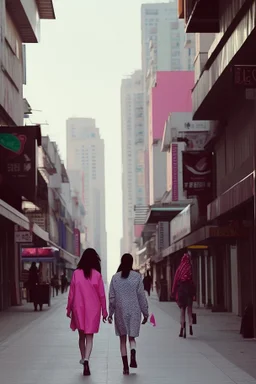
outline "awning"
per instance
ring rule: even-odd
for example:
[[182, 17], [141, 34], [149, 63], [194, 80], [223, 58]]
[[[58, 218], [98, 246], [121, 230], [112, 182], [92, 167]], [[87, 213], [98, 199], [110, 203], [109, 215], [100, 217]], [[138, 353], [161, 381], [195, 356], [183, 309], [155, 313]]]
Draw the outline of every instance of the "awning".
[[228, 226], [224, 227], [214, 226], [205, 226], [190, 234], [184, 238], [174, 243], [169, 247], [162, 252], [164, 258], [190, 246], [203, 244], [210, 240], [216, 241], [216, 239], [235, 239], [238, 237], [245, 237], [248, 233], [247, 228], [243, 227], [236, 227]]
[[180, 202], [173, 202], [169, 205], [153, 205], [150, 207], [148, 215], [146, 221], [147, 224], [156, 224], [160, 222], [169, 222], [186, 207], [191, 202], [189, 199], [189, 203], [187, 200]]
[[33, 262], [38, 263], [51, 263], [55, 261], [55, 259], [51, 257], [47, 258], [42, 257], [38, 257], [34, 256], [36, 257], [31, 258], [33, 257], [26, 257], [28, 258], [24, 257], [22, 258], [22, 262], [33, 263]]
[[248, 176], [241, 180], [224, 193], [216, 198], [213, 202], [208, 205], [207, 210], [207, 221], [211, 221], [233, 209], [253, 197], [254, 183], [253, 173], [248, 175]]
[[11, 221], [16, 224], [28, 231], [30, 230], [37, 236], [43, 240], [47, 242], [49, 241], [49, 234], [36, 224], [32, 223], [31, 227], [31, 223], [27, 217], [7, 203], [0, 199], [0, 215]]
[[55, 13], [54, 9], [53, 2], [52, 0], [36, 0], [39, 12], [40, 18], [43, 19], [55, 19]]
[[134, 222], [135, 225], [144, 225], [149, 211], [149, 206], [147, 205], [136, 205], [134, 209], [135, 213], [135, 217]]
[[75, 268], [76, 268], [79, 261], [79, 257], [76, 256], [72, 254], [67, 251], [50, 240], [49, 239], [49, 244], [50, 244], [59, 250], [60, 254], [60, 256], [62, 259], [70, 264]]

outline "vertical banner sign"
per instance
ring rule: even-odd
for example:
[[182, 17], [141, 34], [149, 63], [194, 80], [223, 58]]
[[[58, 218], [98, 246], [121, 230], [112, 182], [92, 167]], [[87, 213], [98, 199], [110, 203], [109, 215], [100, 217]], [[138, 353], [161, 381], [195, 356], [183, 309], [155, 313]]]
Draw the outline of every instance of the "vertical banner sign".
[[172, 144], [172, 201], [178, 201], [179, 196], [178, 195], [178, 154], [178, 144]]
[[81, 253], [80, 246], [80, 233], [79, 229], [75, 228], [74, 230], [74, 234], [75, 248], [75, 256], [80, 257], [80, 251]]
[[20, 195], [25, 197], [31, 201], [35, 200], [37, 181], [36, 154], [36, 142], [41, 146], [41, 134], [39, 126], [5, 127], [0, 127], [0, 174], [1, 184], [5, 187], [10, 187]]
[[196, 196], [205, 192], [210, 192], [212, 188], [212, 154], [202, 151], [196, 152], [183, 152], [183, 187], [187, 192], [188, 197]]

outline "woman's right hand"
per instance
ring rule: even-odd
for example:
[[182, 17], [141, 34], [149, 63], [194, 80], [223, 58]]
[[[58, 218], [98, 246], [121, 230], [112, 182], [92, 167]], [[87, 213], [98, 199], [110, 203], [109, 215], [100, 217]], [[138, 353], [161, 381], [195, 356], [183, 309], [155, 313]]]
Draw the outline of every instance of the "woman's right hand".
[[148, 316], [144, 316], [144, 318], [142, 322], [142, 325], [145, 325], [148, 321]]
[[113, 323], [113, 320], [111, 316], [109, 316], [108, 319], [108, 323], [111, 324]]

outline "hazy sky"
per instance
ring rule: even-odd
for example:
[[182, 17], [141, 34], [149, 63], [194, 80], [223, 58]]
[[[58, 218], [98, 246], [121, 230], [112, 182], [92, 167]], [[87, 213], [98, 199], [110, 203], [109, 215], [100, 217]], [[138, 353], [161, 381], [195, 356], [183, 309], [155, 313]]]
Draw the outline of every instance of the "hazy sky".
[[116, 268], [119, 258], [119, 247], [122, 234], [121, 166], [120, 97], [120, 86], [122, 78], [141, 66], [140, 0], [55, 0], [55, 6], [57, 21], [44, 21], [42, 25], [40, 44], [28, 45], [27, 50], [27, 85], [25, 89], [25, 95], [34, 110], [43, 110], [35, 113], [31, 119], [32, 123], [43, 123], [47, 121], [49, 125], [42, 126], [43, 134], [47, 134], [58, 143], [62, 157], [66, 161], [66, 139], [65, 122], [68, 117], [92, 117], [96, 119], [101, 135], [105, 139], [106, 201], [109, 272], [113, 272]]

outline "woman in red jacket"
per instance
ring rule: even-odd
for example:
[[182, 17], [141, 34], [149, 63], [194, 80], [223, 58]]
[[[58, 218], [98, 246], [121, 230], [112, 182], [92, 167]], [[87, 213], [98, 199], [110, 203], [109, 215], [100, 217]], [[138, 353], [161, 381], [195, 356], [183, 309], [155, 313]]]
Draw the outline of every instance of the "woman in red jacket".
[[179, 336], [186, 338], [186, 308], [188, 313], [190, 331], [190, 335], [193, 335], [193, 326], [192, 328], [193, 320], [192, 311], [193, 299], [195, 295], [195, 287], [193, 282], [192, 271], [192, 264], [191, 257], [187, 252], [182, 258], [181, 262], [176, 272], [175, 276], [172, 290], [172, 294], [181, 310], [181, 315], [180, 319], [181, 327]]

